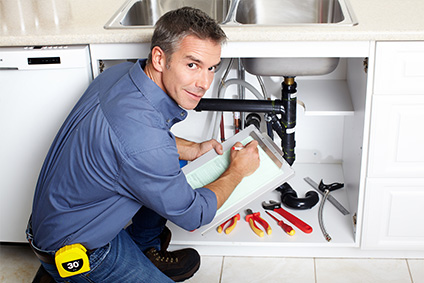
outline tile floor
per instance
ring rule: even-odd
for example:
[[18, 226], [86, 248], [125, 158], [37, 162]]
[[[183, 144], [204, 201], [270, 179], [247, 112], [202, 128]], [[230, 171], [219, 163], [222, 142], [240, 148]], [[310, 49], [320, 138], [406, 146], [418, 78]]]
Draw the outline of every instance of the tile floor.
[[[351, 282], [358, 283], [370, 282], [371, 283], [387, 282], [412, 283], [424, 283], [424, 259], [350, 259], [328, 258], [281, 258], [271, 257], [267, 258], [241, 257], [202, 257], [202, 266], [196, 275], [185, 282], [192, 283], [216, 283], [241, 282], [246, 283], [253, 282], [328, 283], [347, 283]], [[0, 283], [24, 283], [31, 282], [39, 266], [39, 262], [27, 246], [0, 245]]]

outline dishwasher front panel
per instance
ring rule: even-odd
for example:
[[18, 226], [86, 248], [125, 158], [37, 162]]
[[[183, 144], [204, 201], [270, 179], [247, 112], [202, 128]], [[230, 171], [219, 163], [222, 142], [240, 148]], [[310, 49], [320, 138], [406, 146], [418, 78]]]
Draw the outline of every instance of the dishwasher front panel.
[[39, 172], [51, 144], [61, 125], [92, 79], [89, 56], [88, 46], [65, 46], [55, 47], [0, 48], [0, 131], [1, 135], [0, 148], [0, 242], [26, 242], [25, 230], [28, 219], [31, 212], [33, 195]]

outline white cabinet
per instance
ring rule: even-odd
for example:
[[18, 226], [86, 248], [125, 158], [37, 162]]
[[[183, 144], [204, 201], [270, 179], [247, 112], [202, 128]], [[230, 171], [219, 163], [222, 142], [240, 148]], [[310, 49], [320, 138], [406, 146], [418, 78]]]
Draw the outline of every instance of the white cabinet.
[[372, 119], [370, 141], [369, 164], [369, 170], [368, 175], [371, 177], [403, 177], [407, 178], [424, 177], [424, 90], [422, 95], [411, 95], [403, 94], [395, 96], [391, 95], [377, 95], [373, 96]]
[[422, 225], [422, 205], [424, 201], [424, 134], [423, 130], [424, 114], [424, 42], [383, 42], [377, 43], [374, 91], [372, 104], [368, 169], [365, 198], [362, 243], [363, 249], [408, 250], [424, 250], [424, 229]]
[[374, 94], [390, 94], [394, 95], [409, 94], [424, 94], [424, 41], [419, 42], [378, 42], [376, 49], [376, 62], [375, 71]]
[[366, 212], [363, 220], [365, 227], [363, 230], [363, 239], [362, 248], [367, 249], [392, 250], [424, 250], [424, 227], [422, 219], [422, 209], [424, 201], [424, 178], [411, 178], [407, 179], [401, 178], [368, 178], [366, 185], [366, 197], [365, 206]]

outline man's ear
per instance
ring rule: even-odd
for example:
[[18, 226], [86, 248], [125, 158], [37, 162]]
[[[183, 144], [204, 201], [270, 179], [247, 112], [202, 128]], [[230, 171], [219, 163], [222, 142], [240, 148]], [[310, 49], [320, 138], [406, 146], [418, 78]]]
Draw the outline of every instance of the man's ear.
[[161, 72], [166, 68], [166, 56], [164, 52], [160, 47], [156, 46], [151, 50], [151, 59], [152, 65], [156, 71]]

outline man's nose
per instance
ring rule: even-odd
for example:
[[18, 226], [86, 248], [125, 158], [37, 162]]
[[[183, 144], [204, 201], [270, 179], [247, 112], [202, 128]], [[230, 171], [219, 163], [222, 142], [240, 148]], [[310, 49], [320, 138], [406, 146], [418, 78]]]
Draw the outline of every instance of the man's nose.
[[200, 73], [197, 80], [196, 81], [196, 87], [199, 88], [203, 89], [204, 91], [208, 90], [213, 80], [214, 76], [215, 75], [208, 70]]

